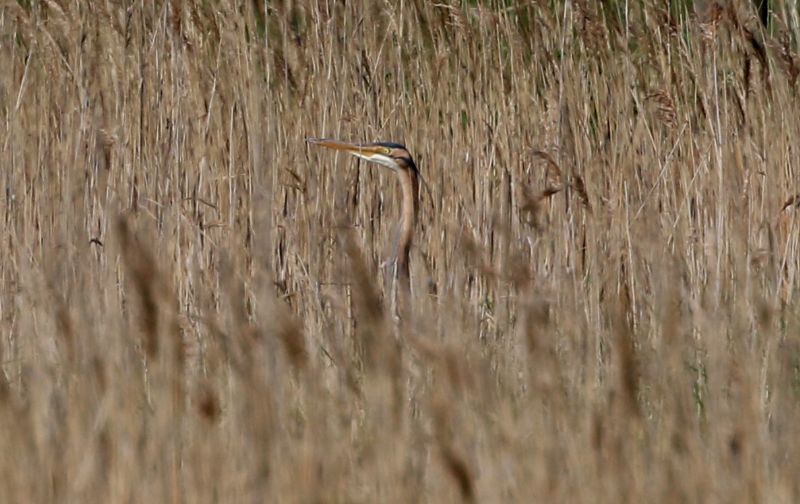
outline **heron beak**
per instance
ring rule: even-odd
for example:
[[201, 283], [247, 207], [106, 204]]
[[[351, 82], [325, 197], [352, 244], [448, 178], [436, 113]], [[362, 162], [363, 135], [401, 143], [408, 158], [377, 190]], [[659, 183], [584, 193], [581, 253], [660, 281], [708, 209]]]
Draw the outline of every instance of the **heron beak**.
[[383, 148], [381, 147], [370, 146], [354, 143], [344, 142], [332, 139], [307, 138], [307, 143], [324, 147], [336, 150], [344, 151], [357, 156], [367, 159], [371, 158], [376, 155], [383, 155]]
[[386, 154], [386, 148], [382, 146], [344, 142], [330, 139], [318, 139], [310, 138], [306, 141], [311, 144], [318, 145], [336, 150], [344, 151], [350, 154], [365, 160], [385, 167], [393, 171], [397, 171], [399, 167], [396, 161], [391, 156]]

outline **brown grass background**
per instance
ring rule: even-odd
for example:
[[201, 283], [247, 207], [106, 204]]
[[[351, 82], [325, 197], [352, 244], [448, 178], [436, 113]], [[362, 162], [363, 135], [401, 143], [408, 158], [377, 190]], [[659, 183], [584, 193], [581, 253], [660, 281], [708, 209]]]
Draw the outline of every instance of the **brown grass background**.
[[[749, 2], [599, 2], [251, 1], [236, 2], [19, 0], [0, 6], [0, 447], [1, 502], [797, 502], [800, 497], [800, 310], [798, 306], [798, 99], [797, 12], [791, 1], [776, 7], [768, 31], [759, 24]], [[306, 136], [405, 142], [427, 180], [412, 257], [413, 316], [398, 326], [388, 312], [384, 271], [399, 203], [392, 174], [352, 158], [307, 147]]]

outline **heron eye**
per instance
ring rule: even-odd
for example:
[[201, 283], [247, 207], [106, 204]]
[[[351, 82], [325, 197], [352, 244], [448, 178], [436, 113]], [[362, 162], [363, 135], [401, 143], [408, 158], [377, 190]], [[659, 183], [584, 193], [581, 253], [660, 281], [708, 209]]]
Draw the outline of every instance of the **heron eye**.
[[384, 154], [389, 155], [391, 154], [391, 149], [387, 148], [384, 148], [383, 151]]

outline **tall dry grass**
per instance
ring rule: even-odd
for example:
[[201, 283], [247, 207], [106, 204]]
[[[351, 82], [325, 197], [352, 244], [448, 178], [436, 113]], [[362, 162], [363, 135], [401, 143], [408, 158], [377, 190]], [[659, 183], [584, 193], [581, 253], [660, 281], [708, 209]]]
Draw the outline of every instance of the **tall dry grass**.
[[[665, 2], [461, 2], [86, 2], [7, 2], [0, 9], [0, 160], [3, 193], [0, 208], [0, 363], [0, 501], [18, 502], [796, 502], [800, 496], [800, 321], [798, 317], [798, 99], [797, 13], [787, 1], [764, 31], [746, 0], [667, 7]], [[414, 154], [433, 194], [424, 195], [412, 258], [413, 316], [398, 326], [387, 309], [386, 261], [399, 202], [392, 175], [342, 156], [306, 148], [305, 136], [403, 141]]]

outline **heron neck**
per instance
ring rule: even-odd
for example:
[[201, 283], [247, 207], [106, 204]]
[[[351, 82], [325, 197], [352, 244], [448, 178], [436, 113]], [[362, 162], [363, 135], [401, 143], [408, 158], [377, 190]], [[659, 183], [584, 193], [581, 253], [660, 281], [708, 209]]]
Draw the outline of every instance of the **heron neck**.
[[417, 215], [418, 181], [416, 174], [408, 170], [398, 171], [401, 186], [402, 198], [401, 218], [400, 222], [396, 256], [398, 272], [398, 277], [403, 278], [406, 283], [409, 276], [408, 264], [409, 262], [409, 255], [413, 237], [413, 233]]

